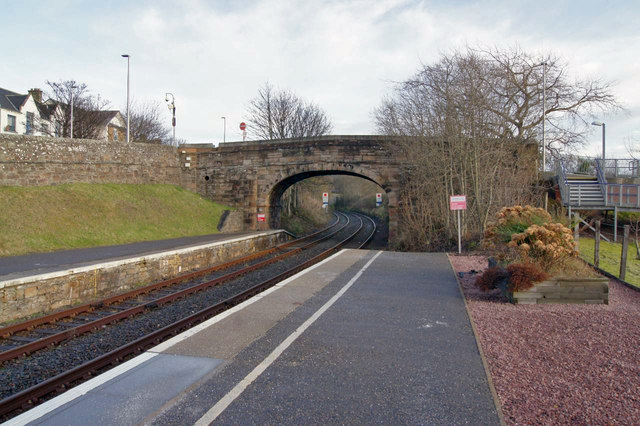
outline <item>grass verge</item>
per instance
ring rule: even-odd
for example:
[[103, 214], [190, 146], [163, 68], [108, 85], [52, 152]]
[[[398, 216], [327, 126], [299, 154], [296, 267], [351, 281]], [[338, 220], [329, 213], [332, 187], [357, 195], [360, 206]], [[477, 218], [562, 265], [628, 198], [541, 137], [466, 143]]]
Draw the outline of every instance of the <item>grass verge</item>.
[[222, 213], [227, 207], [214, 203], [184, 189], [171, 185], [87, 184], [66, 184], [53, 186], [31, 187], [0, 187], [0, 256], [11, 256], [29, 253], [107, 245], [217, 233], [217, 224]]
[[[601, 240], [600, 247], [600, 268], [613, 275], [619, 278], [622, 245], [619, 243], [611, 243]], [[632, 242], [630, 242], [627, 258], [627, 267], [625, 281], [637, 287], [640, 287], [640, 260], [636, 259], [636, 251]], [[594, 251], [595, 239], [580, 237], [579, 246], [580, 257], [589, 262], [594, 264]]]

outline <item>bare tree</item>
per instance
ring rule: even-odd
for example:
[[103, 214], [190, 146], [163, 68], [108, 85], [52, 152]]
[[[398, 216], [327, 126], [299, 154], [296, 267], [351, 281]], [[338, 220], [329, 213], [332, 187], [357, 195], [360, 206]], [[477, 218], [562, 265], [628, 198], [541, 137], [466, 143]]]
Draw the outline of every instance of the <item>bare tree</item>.
[[[55, 108], [52, 119], [60, 125], [60, 136], [67, 137], [71, 136], [71, 106], [73, 98], [73, 136], [76, 138], [95, 139], [99, 137], [104, 124], [104, 114], [101, 112], [106, 110], [110, 103], [99, 96], [90, 94], [87, 85], [83, 83], [79, 83], [73, 80], [67, 80], [65, 81], [55, 82], [47, 81], [49, 99], [47, 102], [52, 106], [59, 106], [59, 108]], [[51, 133], [56, 132], [52, 128]]]
[[467, 194], [468, 208], [464, 215], [463, 232], [472, 235], [481, 233], [494, 213], [505, 204], [537, 203], [540, 191], [536, 185], [539, 140], [541, 139], [543, 70], [540, 64], [546, 62], [546, 90], [547, 142], [552, 152], [578, 145], [586, 132], [590, 116], [597, 110], [607, 110], [618, 107], [607, 83], [592, 80], [568, 81], [566, 65], [555, 57], [535, 58], [519, 50], [467, 50], [443, 56], [438, 63], [424, 66], [411, 78], [397, 85], [395, 92], [373, 112], [380, 133], [401, 136], [397, 148], [403, 151], [408, 163], [399, 215], [405, 229], [412, 231], [399, 235], [406, 249], [444, 248], [456, 235], [455, 222], [448, 208], [448, 195]]
[[332, 124], [324, 111], [314, 103], [305, 101], [289, 90], [277, 90], [268, 81], [259, 90], [257, 96], [250, 101], [248, 109], [249, 121], [249, 129], [257, 138], [266, 140], [277, 139], [318, 136], [329, 133], [332, 128]]
[[[332, 124], [324, 111], [314, 103], [303, 100], [289, 90], [277, 90], [267, 81], [259, 90], [257, 96], [250, 101], [248, 109], [249, 118], [248, 123], [249, 129], [255, 137], [266, 140], [318, 136], [329, 133], [332, 128]], [[281, 197], [281, 202], [284, 208], [285, 215], [293, 215], [300, 202], [299, 201], [301, 182], [288, 188]]]
[[172, 144], [169, 127], [163, 122], [160, 103], [156, 102], [140, 103], [133, 101], [130, 106], [130, 134], [131, 140], [144, 142], [149, 141], [159, 141], [165, 144]]

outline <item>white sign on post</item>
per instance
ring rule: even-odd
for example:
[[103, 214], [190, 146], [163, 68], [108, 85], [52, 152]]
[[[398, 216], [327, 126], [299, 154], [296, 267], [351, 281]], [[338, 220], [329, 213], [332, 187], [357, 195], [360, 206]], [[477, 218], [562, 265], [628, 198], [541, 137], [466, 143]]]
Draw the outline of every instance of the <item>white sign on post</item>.
[[322, 195], [323, 205], [327, 205], [328, 203], [329, 198], [329, 194], [326, 192], [325, 191]]
[[461, 254], [461, 217], [460, 210], [466, 210], [466, 195], [451, 195], [450, 198], [450, 210], [454, 211], [455, 210], [457, 211], [458, 227], [458, 253]]
[[376, 193], [376, 206], [380, 206], [382, 203], [382, 193]]

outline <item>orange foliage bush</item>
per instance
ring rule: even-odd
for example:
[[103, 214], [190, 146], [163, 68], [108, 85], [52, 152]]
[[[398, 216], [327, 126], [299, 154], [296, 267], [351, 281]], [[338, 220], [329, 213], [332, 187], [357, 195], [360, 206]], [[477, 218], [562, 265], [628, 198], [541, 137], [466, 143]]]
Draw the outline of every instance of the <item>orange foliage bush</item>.
[[567, 264], [567, 260], [577, 256], [576, 246], [570, 229], [559, 223], [554, 222], [550, 215], [542, 209], [529, 206], [504, 207], [496, 216], [496, 222], [488, 226], [483, 239], [483, 247], [491, 252], [492, 256], [499, 260], [502, 264], [511, 263], [506, 269], [499, 267], [490, 268], [483, 274], [476, 279], [475, 285], [485, 291], [500, 288], [505, 295], [515, 291], [524, 291], [533, 287], [537, 283], [550, 277], [546, 271], [555, 270]]
[[547, 269], [554, 265], [561, 264], [567, 258], [577, 256], [576, 245], [571, 230], [563, 225], [558, 223], [546, 223], [542, 225], [531, 225], [524, 232], [512, 235], [511, 241], [506, 246], [516, 249], [521, 258], [527, 260], [529, 259]]
[[508, 260], [513, 257], [513, 252], [505, 245], [511, 241], [514, 234], [519, 234], [523, 232], [532, 225], [542, 225], [552, 221], [551, 216], [543, 209], [530, 206], [514, 206], [512, 207], [504, 207], [496, 214], [496, 221], [489, 224], [486, 229], [482, 243], [483, 248], [492, 252], [493, 256], [500, 260]]

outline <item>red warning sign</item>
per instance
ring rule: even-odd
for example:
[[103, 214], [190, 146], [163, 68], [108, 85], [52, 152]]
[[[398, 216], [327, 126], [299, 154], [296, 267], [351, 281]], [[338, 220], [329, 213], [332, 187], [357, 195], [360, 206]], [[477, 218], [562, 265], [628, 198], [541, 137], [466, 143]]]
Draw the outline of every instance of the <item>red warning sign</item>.
[[257, 214], [257, 222], [265, 222], [265, 214]]
[[466, 205], [466, 195], [453, 195], [455, 196], [450, 196], [450, 210], [466, 210], [467, 206]]

